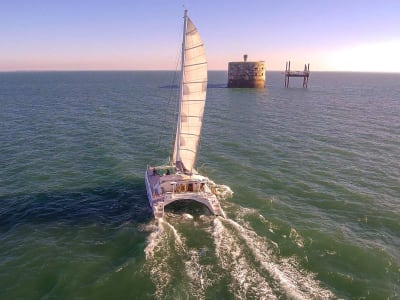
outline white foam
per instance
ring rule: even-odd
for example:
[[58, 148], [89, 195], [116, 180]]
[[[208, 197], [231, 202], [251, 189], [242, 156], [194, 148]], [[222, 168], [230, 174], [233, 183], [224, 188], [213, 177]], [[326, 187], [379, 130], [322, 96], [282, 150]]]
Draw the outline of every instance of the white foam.
[[121, 271], [127, 267], [128, 266], [128, 262], [125, 262], [125, 263], [120, 266], [120, 267], [115, 270], [116, 274], [117, 273]]
[[189, 285], [191, 297], [192, 296], [197, 299], [205, 299], [205, 294], [206, 288], [212, 284], [212, 281], [208, 279], [207, 274], [207, 270], [210, 271], [206, 266], [202, 266], [199, 261], [199, 257], [198, 252], [194, 250], [190, 250], [188, 254], [189, 254], [190, 259], [185, 262], [186, 273], [190, 280]]
[[266, 224], [268, 226], [268, 230], [272, 233], [274, 233], [274, 231], [279, 229], [277, 225], [274, 224], [270, 221], [266, 219], [263, 215], [259, 214], [258, 215], [262, 223]]
[[225, 200], [233, 196], [233, 192], [229, 186], [225, 185], [216, 184], [216, 183], [208, 178], [206, 178], [207, 180], [207, 184], [213, 191], [219, 200]]
[[188, 250], [185, 239], [174, 226], [165, 220], [160, 219], [158, 223], [158, 228], [149, 235], [148, 244], [145, 250], [146, 256], [146, 263], [144, 267], [150, 274], [151, 279], [156, 287], [156, 290], [153, 296], [157, 299], [161, 299], [165, 297], [175, 290], [175, 287], [171, 286], [172, 277], [179, 271], [175, 270], [175, 266], [170, 265], [171, 258], [181, 258], [185, 265], [185, 273], [188, 277], [183, 280], [188, 281], [186, 285], [188, 287], [187, 292], [197, 299], [205, 299], [205, 289], [212, 284], [208, 278], [206, 273], [210, 271], [211, 266], [202, 266], [199, 261], [199, 254], [194, 250]]
[[152, 232], [158, 229], [158, 225], [153, 223], [148, 223], [150, 224], [139, 224], [138, 229], [139, 231], [144, 232]]
[[165, 221], [162, 222], [164, 223], [172, 230], [175, 240], [179, 246], [183, 246], [182, 238], [181, 237], [178, 233], [174, 226], [169, 223]]
[[163, 225], [164, 223], [162, 219], [158, 219], [158, 228], [150, 234], [148, 238], [148, 243], [145, 249], [146, 257], [146, 262], [144, 268], [150, 273], [150, 277], [154, 284], [156, 288], [155, 292], [154, 297], [158, 299], [163, 298], [166, 288], [169, 284], [171, 280], [171, 269], [168, 263], [170, 256], [170, 252], [168, 248], [168, 236]]
[[291, 238], [296, 243], [299, 248], [303, 248], [304, 247], [304, 243], [303, 239], [299, 233], [293, 228], [292, 227], [290, 231], [289, 238]]
[[164, 231], [164, 228], [162, 223], [162, 219], [159, 219], [158, 222], [158, 227], [152, 227], [154, 231], [152, 232], [151, 233], [147, 239], [147, 245], [144, 251], [146, 255], [146, 259], [154, 255], [154, 250], [160, 242], [161, 240], [161, 235]]
[[240, 236], [244, 240], [256, 259], [261, 265], [280, 286], [285, 294], [290, 297], [296, 299], [306, 299], [315, 298], [328, 299], [335, 298], [331, 291], [321, 288], [318, 281], [314, 279], [315, 275], [311, 273], [306, 272], [301, 269], [295, 258], [283, 259], [278, 262], [274, 262], [274, 257], [272, 257], [267, 245], [265, 239], [257, 235], [255, 232], [245, 228], [233, 220], [227, 219], [226, 221], [235, 227]]
[[264, 299], [277, 299], [267, 281], [256, 269], [251, 267], [240, 245], [237, 241], [235, 236], [224, 227], [220, 219], [216, 218], [214, 222], [214, 230], [213, 235], [216, 248], [216, 254], [223, 269], [229, 272], [233, 280], [230, 285], [230, 289], [237, 299], [245, 299], [249, 298]]
[[185, 213], [182, 215], [185, 219], [189, 220], [193, 220], [193, 216], [187, 213]]
[[[328, 299], [335, 298], [331, 291], [321, 288], [319, 282], [315, 278], [315, 274], [301, 270], [300, 266], [295, 258], [285, 259], [275, 262], [277, 260], [268, 246], [273, 245], [279, 251], [278, 244], [270, 240], [261, 237], [256, 234], [248, 222], [244, 221], [244, 217], [248, 215], [258, 215], [261, 221], [267, 225], [270, 232], [274, 232], [278, 227], [263, 217], [258, 210], [252, 208], [238, 207], [236, 211], [239, 221], [244, 224], [240, 224], [230, 219], [225, 220], [231, 223], [236, 229], [251, 250], [255, 258], [260, 262], [263, 267], [273, 278], [277, 282], [281, 285], [281, 287], [287, 295], [296, 299], [315, 298], [315, 294], [317, 298]], [[300, 248], [304, 248], [304, 241], [300, 234], [292, 227], [289, 236], [296, 244]]]
[[[315, 279], [315, 275], [302, 269], [297, 259], [293, 257], [280, 259], [276, 257], [279, 249], [277, 244], [257, 234], [248, 222], [243, 219], [246, 214], [254, 214], [270, 228], [275, 229], [272, 223], [267, 220], [256, 210], [239, 207], [237, 211], [239, 217], [237, 221], [215, 217], [213, 225], [201, 229], [212, 234], [215, 246], [215, 252], [218, 262], [218, 266], [201, 264], [200, 253], [195, 249], [189, 249], [185, 238], [173, 225], [162, 219], [158, 220], [158, 226], [152, 225], [145, 225], [143, 230], [153, 230], [149, 235], [145, 249], [146, 257], [146, 267], [156, 288], [154, 298], [164, 298], [175, 290], [171, 283], [172, 277], [178, 272], [175, 266], [169, 264], [176, 259], [181, 259], [185, 266], [183, 282], [188, 294], [197, 299], [205, 299], [207, 289], [218, 281], [225, 272], [212, 273], [221, 268], [226, 271], [230, 279], [229, 288], [235, 299], [276, 299], [284, 297], [295, 299], [328, 299], [335, 298], [332, 292], [321, 287], [319, 281]], [[303, 239], [293, 228], [289, 237], [301, 247]], [[188, 217], [182, 215], [177, 219], [170, 219], [182, 224], [191, 224], [184, 220]], [[120, 267], [116, 272], [122, 271]]]

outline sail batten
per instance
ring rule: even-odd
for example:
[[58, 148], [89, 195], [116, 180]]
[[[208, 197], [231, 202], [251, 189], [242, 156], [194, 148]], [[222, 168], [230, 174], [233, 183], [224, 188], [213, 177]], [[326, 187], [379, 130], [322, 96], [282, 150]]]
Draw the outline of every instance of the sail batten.
[[191, 50], [197, 48], [204, 46], [204, 44], [199, 44], [194, 46], [193, 46], [190, 48], [185, 49], [185, 51]]
[[[199, 135], [188, 133], [182, 133], [183, 135], [194, 136], [198, 137]], [[182, 149], [183, 149], [183, 148], [182, 147]]]
[[188, 64], [184, 66], [186, 67], [199, 66], [197, 65], [207, 64], [205, 63], [198, 63], [189, 65]]

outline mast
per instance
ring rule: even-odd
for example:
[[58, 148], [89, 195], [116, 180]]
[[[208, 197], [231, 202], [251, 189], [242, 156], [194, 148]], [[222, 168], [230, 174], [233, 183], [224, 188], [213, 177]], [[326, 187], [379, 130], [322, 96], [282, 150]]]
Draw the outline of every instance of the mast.
[[[187, 19], [187, 10], [185, 10], [184, 13], [183, 37], [182, 45], [181, 62], [181, 74], [180, 83], [179, 104], [179, 109], [178, 116], [177, 129], [176, 150], [175, 149], [176, 156], [175, 160], [176, 159], [175, 163], [176, 165], [179, 169], [183, 169], [180, 154], [180, 144], [181, 122], [181, 111], [182, 107], [181, 103], [183, 98], [183, 93], [184, 87], [183, 85], [184, 81], [184, 77], [185, 55], [186, 41]], [[179, 162], [179, 167], [178, 165]], [[183, 171], [185, 170], [180, 170]]]

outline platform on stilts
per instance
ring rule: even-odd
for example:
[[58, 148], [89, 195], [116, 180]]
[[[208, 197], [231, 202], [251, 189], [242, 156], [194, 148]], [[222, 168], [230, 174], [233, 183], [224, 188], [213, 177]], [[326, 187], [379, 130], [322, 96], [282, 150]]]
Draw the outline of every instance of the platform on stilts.
[[303, 88], [307, 88], [310, 72], [309, 68], [310, 64], [307, 65], [306, 63], [304, 66], [304, 70], [302, 71], [291, 71], [290, 66], [290, 61], [288, 61], [287, 63], [286, 61], [285, 78], [285, 87], [288, 88], [289, 86], [290, 77], [302, 77], [303, 79]]

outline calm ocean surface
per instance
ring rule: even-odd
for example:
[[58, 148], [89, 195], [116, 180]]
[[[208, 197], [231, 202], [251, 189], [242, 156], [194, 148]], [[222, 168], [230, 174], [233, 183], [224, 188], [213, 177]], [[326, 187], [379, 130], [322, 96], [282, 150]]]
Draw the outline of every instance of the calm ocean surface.
[[326, 73], [311, 73], [308, 89], [301, 89], [301, 79], [291, 80], [289, 89], [285, 89], [283, 75], [277, 72], [267, 72], [267, 87], [262, 90], [225, 88], [226, 72], [209, 72], [209, 87], [197, 170], [219, 185], [221, 205], [229, 218], [213, 219], [204, 207], [192, 204], [177, 204], [171, 207], [163, 222], [154, 221], [147, 201], [144, 180], [145, 165], [164, 162], [171, 152], [175, 126], [173, 72], [28, 72], [0, 73], [0, 299], [400, 299], [400, 74]]

